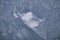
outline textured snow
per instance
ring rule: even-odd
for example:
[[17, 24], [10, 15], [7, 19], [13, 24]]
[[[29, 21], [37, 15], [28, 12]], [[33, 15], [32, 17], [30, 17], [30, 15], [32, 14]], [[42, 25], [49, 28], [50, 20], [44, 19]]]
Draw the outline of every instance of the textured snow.
[[25, 14], [22, 16], [22, 19], [26, 21], [30, 21], [31, 20], [33, 16], [32, 17], [32, 12], [29, 12]]
[[43, 20], [37, 17], [31, 12], [28, 12], [24, 14], [18, 14], [21, 15], [21, 18], [28, 27], [33, 29], [34, 31], [33, 27], [34, 28], [38, 27]]
[[33, 28], [37, 27], [39, 24], [39, 22], [35, 21], [29, 21], [31, 22], [27, 22], [28, 27]]

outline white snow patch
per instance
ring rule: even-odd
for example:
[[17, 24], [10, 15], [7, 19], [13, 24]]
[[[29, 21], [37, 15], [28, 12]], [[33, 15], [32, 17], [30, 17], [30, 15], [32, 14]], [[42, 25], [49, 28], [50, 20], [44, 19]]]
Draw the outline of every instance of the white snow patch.
[[26, 22], [24, 23], [28, 25], [28, 27], [33, 28], [37, 27], [39, 24], [39, 22], [37, 21], [29, 21], [31, 22]]
[[23, 14], [21, 13], [22, 14], [18, 13], [18, 14], [27, 26], [33, 29], [34, 28], [38, 27], [43, 20], [37, 17], [31, 12], [28, 12]]
[[[39, 21], [31, 20], [34, 18], [34, 14], [33, 16], [32, 12], [28, 12], [24, 14], [21, 16], [21, 17], [24, 22], [28, 27], [33, 28], [37, 27], [39, 25]], [[37, 20], [38, 20], [38, 19], [37, 18]]]
[[31, 20], [33, 16], [32, 17], [32, 12], [29, 12], [25, 14], [22, 16], [22, 19], [25, 21], [30, 21]]

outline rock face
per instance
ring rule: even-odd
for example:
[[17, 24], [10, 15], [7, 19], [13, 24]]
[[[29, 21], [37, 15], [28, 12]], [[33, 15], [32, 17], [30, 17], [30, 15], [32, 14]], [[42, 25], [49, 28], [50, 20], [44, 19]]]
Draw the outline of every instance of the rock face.
[[60, 33], [60, 0], [0, 0], [0, 40], [60, 40], [60, 35], [59, 37]]

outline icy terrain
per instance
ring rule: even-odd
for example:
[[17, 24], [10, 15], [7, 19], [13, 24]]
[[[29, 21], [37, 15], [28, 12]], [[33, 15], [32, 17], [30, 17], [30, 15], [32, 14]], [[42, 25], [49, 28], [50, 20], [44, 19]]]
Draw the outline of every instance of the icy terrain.
[[0, 40], [60, 40], [60, 0], [0, 0]]

